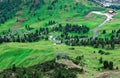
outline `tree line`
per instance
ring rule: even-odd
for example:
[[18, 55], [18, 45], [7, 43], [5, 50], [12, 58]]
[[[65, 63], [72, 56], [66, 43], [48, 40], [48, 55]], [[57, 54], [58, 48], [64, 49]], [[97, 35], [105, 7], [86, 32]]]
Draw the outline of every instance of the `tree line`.
[[68, 34], [65, 38], [65, 44], [72, 46], [92, 46], [96, 48], [100, 48], [98, 47], [105, 48], [109, 48], [114, 49], [116, 44], [120, 44], [120, 29], [116, 30], [118, 31], [112, 30], [110, 38], [94, 38], [96, 39], [90, 38], [81, 38], [78, 36], [68, 36]]
[[62, 24], [58, 24], [60, 25], [58, 27], [54, 27], [53, 26], [52, 31], [59, 31], [63, 33], [64, 34], [73, 33], [84, 34], [89, 32], [89, 28], [85, 25], [82, 25], [80, 26], [76, 24], [77, 25], [72, 24], [74, 25], [70, 24], [67, 23], [64, 27]]
[[[49, 34], [52, 32], [60, 32], [62, 33], [58, 35], [57, 40], [60, 40], [67, 45], [74, 46], [91, 46], [97, 48], [101, 47], [102, 48], [109, 48], [114, 49], [116, 44], [120, 44], [120, 29], [116, 30], [112, 30], [111, 32], [110, 39], [109, 37], [107, 38], [97, 38], [93, 39], [92, 37], [88, 38], [86, 35], [85, 37], [84, 34], [88, 34], [89, 30], [90, 30], [87, 26], [83, 25], [79, 26], [80, 25], [68, 24], [68, 23], [65, 25], [59, 24], [58, 26], [52, 27], [41, 27], [38, 29], [37, 29], [33, 32], [23, 33], [22, 36], [18, 34], [13, 34], [15, 35], [10, 34], [11, 32], [10, 28], [7, 32], [8, 33], [5, 33], [3, 32], [0, 37], [0, 43], [7, 42], [24, 42], [22, 43], [29, 42], [36, 42], [40, 40], [48, 40], [49, 38]], [[25, 29], [29, 31], [32, 29], [35, 29], [33, 28], [28, 25], [27, 26], [26, 24]], [[79, 35], [70, 35], [70, 33], [75, 33], [73, 34], [77, 33]], [[106, 33], [105, 29], [103, 32]], [[81, 33], [83, 36], [80, 36]]]
[[[0, 37], [0, 43], [7, 42], [35, 42], [41, 40], [48, 40], [49, 36], [49, 32], [50, 33], [54, 31], [59, 32], [57, 31], [63, 32], [64, 35], [66, 35], [66, 34], [71, 32], [78, 33], [87, 33], [89, 30], [89, 28], [85, 26], [80, 26], [76, 25], [66, 24], [66, 26], [62, 26], [61, 24], [57, 27], [50, 28], [46, 27], [40, 27], [40, 28], [35, 30], [34, 32], [30, 33], [23, 33], [23, 35], [22, 36], [18, 34], [14, 34], [14, 35], [11, 34], [12, 30], [9, 29], [6, 34], [5, 32], [4, 34], [4, 31]], [[26, 24], [25, 29], [29, 31], [32, 29], [34, 29], [28, 25], [27, 26]]]

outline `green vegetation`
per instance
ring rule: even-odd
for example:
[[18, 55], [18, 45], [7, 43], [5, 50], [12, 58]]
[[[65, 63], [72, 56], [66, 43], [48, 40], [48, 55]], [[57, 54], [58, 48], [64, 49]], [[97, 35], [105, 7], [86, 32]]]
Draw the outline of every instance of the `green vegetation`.
[[6, 22], [7, 20], [13, 18], [11, 17], [15, 17], [14, 16], [19, 9], [19, 4], [21, 4], [21, 0], [17, 1], [16, 0], [10, 1], [9, 0], [7, 1], [0, 2], [0, 24], [2, 24]]
[[[80, 46], [75, 47], [74, 45], [73, 49], [74, 47], [74, 50], [70, 50], [71, 46], [67, 46], [63, 44], [58, 45], [54, 45], [54, 42], [48, 41], [39, 41], [41, 42], [29, 43], [9, 43], [5, 44], [7, 43], [1, 45], [0, 48], [1, 46], [1, 55], [2, 57], [0, 59], [1, 62], [0, 69], [11, 68], [13, 64], [16, 64], [17, 67], [21, 67], [22, 66], [26, 67], [35, 65], [39, 63], [43, 63], [43, 62], [51, 60], [55, 58], [55, 54], [58, 53], [63, 52], [68, 53], [70, 57], [75, 58], [79, 55], [80, 56], [84, 55], [85, 70], [86, 68], [88, 72], [91, 72], [88, 74], [86, 74], [85, 78], [88, 78], [86, 77], [92, 74], [97, 74], [100, 72], [95, 70], [99, 69], [98, 68], [103, 66], [103, 65], [99, 63], [99, 58], [102, 57], [104, 61], [105, 60], [112, 61], [114, 62], [114, 68], [119, 67], [120, 65], [120, 63], [118, 59], [119, 57], [119, 49], [120, 51], [119, 47], [115, 47], [117, 48], [114, 50], [106, 50], [102, 49], [102, 50], [111, 54], [107, 55], [102, 54], [104, 55], [102, 55], [98, 53], [100, 49], [95, 49], [91, 47], [86, 47], [88, 46], [84, 47], [82, 46], [78, 47]], [[94, 52], [95, 50], [95, 54]], [[7, 61], [7, 65], [6, 63]], [[104, 71], [106, 71], [105, 69]], [[7, 48], [4, 48], [5, 47]]]
[[[112, 9], [102, 7], [93, 3], [88, 0], [20, 0], [18, 1], [14, 0], [10, 0], [12, 5], [6, 4], [10, 1], [6, 0], [0, 3], [0, 59], [0, 77], [4, 78], [13, 77], [10, 75], [20, 76], [16, 78], [43, 78], [47, 77], [54, 78], [71, 78], [70, 75], [73, 78], [79, 77], [84, 78], [91, 78], [95, 77], [101, 73], [99, 72], [105, 72], [110, 70], [114, 72], [114, 70], [118, 70], [119, 73], [120, 63], [119, 57], [120, 55], [120, 21], [119, 23], [120, 15], [120, 11], [116, 10], [116, 14], [110, 22], [108, 22], [102, 27], [98, 31], [98, 38], [93, 39], [93, 29], [95, 28], [104, 21], [106, 17], [95, 14], [88, 15], [92, 11], [96, 11], [107, 12]], [[62, 62], [55, 63], [55, 55], [58, 53], [68, 53], [70, 58], [69, 57], [68, 65]], [[66, 67], [72, 64], [76, 66], [81, 68], [74, 68], [70, 69]], [[55, 40], [49, 40], [50, 35], [51, 36], [55, 37]], [[33, 77], [32, 73], [35, 72]], [[5, 7], [9, 5], [11, 7]], [[82, 74], [81, 71], [85, 71]]]
[[[76, 78], [76, 76], [77, 78], [76, 73], [83, 73], [83, 69], [77, 68], [70, 68], [67, 66], [62, 64], [56, 63], [55, 64], [55, 60], [51, 60], [53, 61], [49, 61], [39, 64], [38, 64], [34, 66], [26, 68], [22, 67], [23, 68], [17, 68], [15, 65], [15, 63], [12, 67], [11, 70], [9, 69], [4, 72], [2, 72], [2, 74], [0, 76], [1, 77], [5, 78], [10, 77], [10, 78], [15, 77], [19, 78], [23, 77], [21, 78], [27, 78], [25, 77], [30, 78], [44, 78], [49, 76], [49, 77], [53, 78], [57, 77], [58, 78], [62, 78], [62, 77], [66, 78], [66, 77], [68, 78], [73, 77], [71, 78]], [[9, 74], [12, 73], [12, 75]]]

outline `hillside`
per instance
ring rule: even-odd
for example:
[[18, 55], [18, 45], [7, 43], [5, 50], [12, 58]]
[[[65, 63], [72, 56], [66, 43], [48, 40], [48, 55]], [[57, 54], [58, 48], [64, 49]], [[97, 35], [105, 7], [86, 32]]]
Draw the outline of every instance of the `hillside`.
[[[98, 78], [105, 77], [107, 72], [107, 78], [113, 77], [114, 78], [119, 78], [120, 58], [119, 59], [120, 53], [120, 21], [119, 23], [120, 17], [120, 11], [115, 9], [108, 8], [102, 7], [95, 3], [90, 0], [0, 0], [0, 78], [57, 78]], [[58, 58], [58, 62], [56, 62], [56, 58]], [[114, 12], [116, 13], [111, 13], [111, 11]], [[109, 74], [112, 73], [113, 75]]]

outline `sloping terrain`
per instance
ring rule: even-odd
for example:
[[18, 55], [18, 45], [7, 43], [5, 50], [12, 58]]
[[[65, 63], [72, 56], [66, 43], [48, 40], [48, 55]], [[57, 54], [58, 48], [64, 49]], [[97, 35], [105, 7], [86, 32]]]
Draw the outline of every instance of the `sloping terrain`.
[[[77, 78], [75, 77], [82, 78], [92, 78], [96, 77], [100, 78], [104, 76], [104, 72], [109, 71], [113, 71], [113, 78], [119, 78], [119, 75], [115, 73], [115, 76], [113, 69], [119, 73], [120, 61], [120, 34], [120, 21], [119, 23], [120, 15], [120, 10], [115, 10], [116, 13], [112, 20], [106, 23], [97, 31], [99, 37], [93, 40], [93, 29], [102, 23], [106, 18], [106, 17], [100, 15], [94, 14], [88, 14], [94, 11], [109, 14], [108, 11], [112, 9], [102, 7], [94, 3], [89, 0], [3, 0], [0, 4], [0, 73], [0, 78], [9, 78], [7, 77], [14, 78]], [[63, 63], [55, 63], [54, 59], [57, 53], [68, 53], [70, 61]], [[109, 63], [107, 68], [104, 68], [104, 61], [107, 61]], [[70, 67], [77, 67], [77, 69], [68, 69]], [[47, 67], [51, 69], [47, 70]], [[100, 62], [102, 58], [102, 63]], [[78, 69], [80, 67], [83, 69]], [[81, 73], [82, 70], [85, 71]], [[13, 69], [16, 68], [16, 71]]]
[[[119, 78], [120, 76], [120, 71], [112, 71], [108, 72], [105, 72], [100, 74], [96, 77], [95, 78]], [[116, 77], [116, 76], [117, 76], [118, 77]]]

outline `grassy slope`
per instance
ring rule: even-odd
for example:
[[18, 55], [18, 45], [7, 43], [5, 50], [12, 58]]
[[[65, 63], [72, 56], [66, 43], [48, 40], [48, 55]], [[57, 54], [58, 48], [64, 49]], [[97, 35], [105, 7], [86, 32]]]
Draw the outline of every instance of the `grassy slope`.
[[[74, 46], [75, 50], [69, 50], [70, 46], [67, 46], [63, 44], [59, 45], [54, 45], [54, 42], [48, 41], [39, 41], [41, 42], [31, 43], [9, 43], [0, 45], [0, 53], [1, 51], [0, 56], [1, 56], [0, 59], [0, 69], [8, 68], [12, 66], [12, 64], [16, 64], [18, 66], [26, 66], [24, 67], [35, 65], [35, 64], [43, 62], [54, 58], [55, 54], [61, 52], [69, 53], [71, 58], [73, 58], [80, 55], [84, 55], [85, 59], [85, 64], [86, 62], [85, 68], [90, 72], [86, 74], [86, 76], [97, 73], [96, 71], [98, 67], [103, 66], [99, 64], [98, 59], [101, 57], [103, 57], [104, 60], [114, 61], [115, 66], [120, 66], [120, 61], [118, 59], [120, 58], [119, 55], [120, 55], [119, 51], [120, 51], [119, 47], [115, 47], [117, 48], [114, 50], [103, 50], [110, 53], [110, 55], [100, 55], [97, 51], [101, 49], [95, 49], [91, 47], [85, 47], [81, 46], [79, 47], [75, 47]], [[95, 51], [96, 51], [96, 53], [92, 53]], [[93, 68], [96, 67], [96, 69]]]
[[[111, 21], [106, 23], [103, 27], [100, 28], [99, 35], [101, 37], [108, 37], [113, 29], [114, 30], [120, 29], [120, 21], [119, 23], [120, 15], [120, 11], [118, 9], [117, 14], [113, 17], [113, 21], [112, 19]], [[106, 34], [102, 35], [101, 34], [102, 30], [106, 30], [108, 32]]]
[[[39, 41], [41, 42], [29, 43], [8, 43], [0, 44], [0, 70], [11, 67], [12, 64], [17, 64], [17, 66], [31, 66], [54, 58], [54, 55], [58, 52], [65, 52], [69, 53], [71, 57], [75, 57], [79, 55], [85, 55], [86, 68], [90, 71], [90, 74], [85, 75], [89, 77], [89, 75], [91, 76], [92, 73], [97, 73], [93, 67], [97, 67], [101, 66], [95, 58], [97, 57], [98, 58], [102, 56], [104, 60], [105, 59], [114, 61], [115, 65], [120, 67], [120, 61], [117, 59], [120, 59], [119, 56], [120, 55], [119, 51], [120, 51], [119, 47], [115, 47], [117, 48], [114, 50], [104, 50], [111, 53], [111, 54], [106, 57], [105, 55], [101, 55], [97, 53], [94, 54], [93, 51], [97, 51], [96, 52], [100, 49], [95, 49], [91, 47], [82, 47], [84, 46], [79, 47], [75, 47], [75, 50], [69, 50], [70, 46], [63, 45], [63, 44], [55, 46], [53, 42], [47, 41]], [[85, 16], [80, 17], [79, 14], [74, 12], [75, 11], [65, 12], [63, 11], [61, 15], [57, 14], [57, 15], [52, 17], [43, 15], [37, 15], [42, 17], [40, 18], [46, 18], [46, 17], [48, 18], [41, 21], [38, 21], [36, 17], [32, 16], [25, 17], [30, 19], [20, 25], [21, 26], [17, 28], [23, 29], [25, 24], [30, 24], [31, 27], [37, 28], [41, 26], [43, 26], [50, 20], [54, 20], [54, 19], [59, 23], [65, 24], [67, 22], [73, 24], [80, 24], [78, 25], [84, 24], [90, 27], [90, 35], [91, 37], [93, 33], [92, 32], [93, 28], [100, 24], [104, 19], [105, 18], [94, 14], [90, 17], [86, 19], [85, 20]], [[120, 25], [119, 18], [120, 20], [119, 12], [120, 14], [119, 10], [118, 13], [115, 17], [115, 21], [114, 19], [111, 23], [108, 23], [100, 29], [102, 30], [105, 29], [109, 32], [113, 29], [115, 29], [120, 28], [119, 23]], [[14, 19], [9, 20], [4, 24], [0, 26], [0, 32], [4, 31], [9, 28], [12, 27], [14, 27], [16, 19], [17, 18], [12, 18]], [[22, 15], [16, 15], [16, 17], [20, 17], [19, 16], [24, 18], [28, 13], [28, 9], [26, 7], [25, 11], [26, 10]], [[38, 14], [45, 9], [47, 5], [41, 9], [35, 12], [38, 12]], [[82, 1], [84, 5], [90, 6], [92, 4], [86, 5], [89, 3], [87, 2], [82, 0]], [[102, 36], [105, 36], [110, 34], [106, 34]], [[69, 21], [65, 21], [68, 19], [69, 19]], [[68, 3], [66, 2], [65, 2], [66, 4]], [[77, 15], [79, 16], [75, 16], [76, 15]], [[81, 0], [77, 0], [79, 1]]]
[[[80, 14], [82, 13], [77, 13], [76, 11], [72, 10], [71, 10], [67, 12], [63, 10], [57, 10], [58, 7], [54, 7], [57, 8], [50, 13], [53, 13], [54, 16], [49, 16], [49, 15], [48, 11], [44, 10], [46, 9], [48, 5], [43, 6], [41, 9], [39, 9], [34, 11], [33, 13], [36, 13], [36, 16], [31, 15], [33, 14], [27, 14], [29, 13], [29, 9], [27, 8], [26, 8], [20, 11], [24, 12], [23, 13], [15, 16], [17, 17], [12, 19], [10, 20], [9, 20], [4, 24], [0, 26], [0, 32], [4, 31], [10, 28], [10, 27], [14, 27], [16, 25], [17, 28], [24, 29], [25, 24], [26, 25], [29, 25], [34, 28], [39, 28], [41, 26], [45, 26], [46, 22], [47, 24], [49, 20], [55, 20], [58, 24], [60, 23], [64, 24], [68, 23], [75, 24], [83, 25], [81, 24], [87, 25], [91, 29], [89, 33], [89, 36], [92, 36], [93, 34], [93, 29], [97, 26], [104, 21], [105, 17], [103, 16], [98, 15], [94, 14], [93, 14], [88, 18], [86, 18], [86, 15], [81, 16]], [[102, 37], [109, 36], [109, 35], [111, 31], [111, 29], [115, 29], [120, 28], [119, 17], [120, 19], [119, 15], [120, 11], [118, 11], [117, 15], [113, 18], [116, 18], [110, 22], [106, 24], [102, 27], [101, 26], [99, 34], [101, 38]], [[16, 18], [19, 18], [27, 19], [26, 21], [20, 24], [17, 24], [16, 22]], [[91, 3], [87, 1], [82, 1], [82, 4], [87, 5], [85, 6], [90, 7], [92, 3]], [[108, 33], [104, 35], [100, 35], [102, 31], [102, 30], [106, 29]], [[66, 4], [69, 2], [67, 1], [63, 2], [60, 2], [62, 6], [62, 4]], [[37, 20], [38, 18], [39, 16], [41, 20], [42, 19], [44, 20], [39, 21]], [[97, 6], [93, 4], [92, 7], [96, 7]], [[72, 2], [70, 2], [71, 4], [72, 6]], [[47, 2], [46, 4], [48, 4]], [[41, 13], [42, 11], [42, 15]], [[60, 7], [60, 4], [59, 5]], [[104, 10], [103, 11], [104, 13]]]
[[[58, 3], [55, 5], [53, 10], [52, 11], [48, 11], [47, 8], [50, 4], [49, 0], [46, 0], [46, 5], [45, 3], [43, 7], [42, 5], [42, 8], [36, 10], [29, 14], [29, 9], [26, 5], [25, 8], [22, 8], [22, 14], [17, 15], [14, 17], [17, 17], [12, 19], [13, 20], [9, 20], [4, 24], [0, 26], [0, 32], [5, 31], [5, 29], [9, 29], [10, 27], [14, 27], [16, 25], [16, 18], [20, 18], [26, 19], [26, 21], [20, 24], [17, 24], [19, 26], [17, 27], [23, 29], [25, 25], [29, 25], [35, 28], [37, 28], [41, 26], [44, 26], [46, 22], [47, 24], [49, 20], [54, 20], [58, 23], [66, 24], [68, 21], [68, 23], [79, 24], [79, 25], [84, 24], [88, 26], [92, 29], [104, 20], [102, 19], [96, 18], [97, 20], [93, 20], [95, 19], [95, 17], [94, 15], [92, 19], [84, 19], [86, 14], [84, 16], [84, 11], [87, 11], [89, 14], [89, 8], [95, 7], [99, 8], [101, 8], [92, 3], [86, 0], [83, 1], [83, 0], [82, 1], [82, 2], [81, 4], [81, 0], [69, 0], [65, 1], [58, 0]], [[80, 7], [83, 9], [77, 9], [75, 10], [70, 7], [72, 7], [76, 5], [74, 4], [78, 2], [76, 1], [78, 1], [79, 5], [84, 7]], [[67, 8], [63, 9], [60, 9], [60, 6], [65, 6], [66, 4]], [[42, 18], [42, 21], [38, 21], [37, 19], [38, 19], [39, 16], [41, 20]], [[33, 16], [34, 12], [36, 15], [37, 16]], [[52, 14], [52, 16], [49, 15]], [[21, 6], [23, 5], [22, 3]]]

